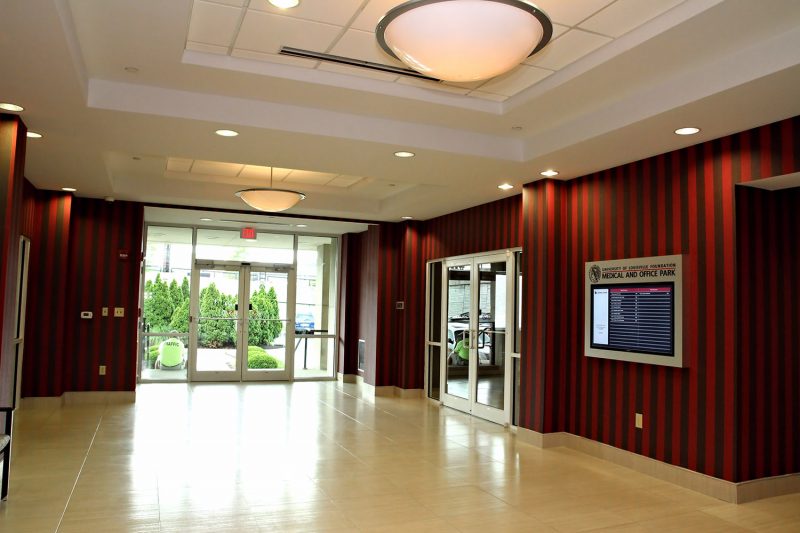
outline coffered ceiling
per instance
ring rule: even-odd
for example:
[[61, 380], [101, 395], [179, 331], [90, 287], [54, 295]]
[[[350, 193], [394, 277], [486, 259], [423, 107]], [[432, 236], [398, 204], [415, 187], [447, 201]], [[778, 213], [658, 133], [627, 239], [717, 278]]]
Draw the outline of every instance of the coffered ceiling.
[[[0, 4], [0, 99], [25, 106], [22, 116], [29, 128], [45, 135], [28, 143], [26, 176], [39, 188], [77, 187], [79, 195], [202, 207], [249, 210], [233, 193], [239, 189], [265, 185], [271, 166], [275, 182], [306, 193], [308, 198], [288, 213], [367, 220], [397, 220], [403, 215], [428, 218], [514, 194], [548, 168], [559, 169], [558, 180], [570, 178], [795, 115], [800, 113], [800, 1], [784, 0], [535, 0], [554, 22], [554, 39], [546, 48], [506, 75], [473, 84], [446, 84], [278, 55], [282, 45], [399, 66], [380, 50], [373, 36], [378, 19], [401, 0], [304, 0], [293, 10], [279, 10], [264, 0], [24, 0]], [[686, 138], [672, 134], [676, 127], [700, 126], [701, 134]], [[213, 133], [220, 128], [237, 130], [241, 135], [226, 139]], [[417, 155], [403, 160], [392, 154], [402, 149]], [[504, 181], [516, 186], [507, 193], [496, 188]]]

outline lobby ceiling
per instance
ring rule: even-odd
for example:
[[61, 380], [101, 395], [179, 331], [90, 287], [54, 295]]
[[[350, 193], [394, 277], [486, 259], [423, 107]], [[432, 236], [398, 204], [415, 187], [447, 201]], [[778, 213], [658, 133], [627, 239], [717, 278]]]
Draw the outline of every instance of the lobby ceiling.
[[[267, 167], [274, 167], [275, 186], [303, 191], [308, 197], [289, 214], [371, 220], [426, 219], [519, 193], [522, 184], [543, 178], [539, 172], [554, 167], [567, 179], [800, 114], [800, 3], [795, 0], [546, 0], [534, 2], [553, 18], [554, 41], [512, 72], [485, 82], [458, 85], [437, 83], [276, 55], [280, 46], [292, 46], [395, 65], [377, 46], [372, 33], [379, 17], [402, 0], [303, 0], [296, 10], [281, 11], [263, 0], [27, 0], [3, 2], [0, 8], [0, 99], [26, 107], [21, 114], [28, 128], [44, 136], [28, 142], [25, 176], [41, 189], [77, 188], [80, 196], [226, 209], [249, 210], [233, 193], [240, 189], [267, 185]], [[700, 134], [684, 138], [672, 132], [682, 126], [700, 126]], [[213, 133], [219, 129], [237, 130], [240, 136], [225, 139]], [[392, 154], [403, 149], [417, 156], [400, 160]], [[496, 187], [507, 182], [516, 187], [505, 193]]]

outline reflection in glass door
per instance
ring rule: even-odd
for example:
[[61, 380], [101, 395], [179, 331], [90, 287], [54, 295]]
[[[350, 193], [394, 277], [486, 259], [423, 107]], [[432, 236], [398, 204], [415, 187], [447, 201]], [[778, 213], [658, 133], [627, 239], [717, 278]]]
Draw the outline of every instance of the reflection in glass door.
[[509, 423], [509, 366], [507, 362], [509, 350], [507, 334], [507, 316], [513, 316], [513, 299], [507, 298], [510, 282], [514, 280], [508, 274], [514, 266], [509, 254], [496, 254], [445, 261], [445, 284], [443, 297], [446, 314], [443, 320], [443, 330], [446, 334], [447, 357], [442, 360], [442, 402], [446, 405], [498, 423]]
[[199, 289], [194, 293], [200, 295], [196, 304], [197, 312], [192, 315], [197, 317], [193, 337], [193, 376], [198, 379], [218, 381], [240, 380], [241, 374], [239, 350], [241, 319], [240, 307], [241, 277], [239, 267], [219, 267], [210, 266], [197, 269], [194, 277], [199, 281]]
[[294, 278], [291, 268], [243, 265], [197, 264], [194, 278], [198, 280], [197, 298], [193, 305], [195, 319], [192, 331], [192, 380], [205, 381], [224, 381], [288, 379], [292, 360], [293, 325], [292, 312], [294, 305], [292, 298]]

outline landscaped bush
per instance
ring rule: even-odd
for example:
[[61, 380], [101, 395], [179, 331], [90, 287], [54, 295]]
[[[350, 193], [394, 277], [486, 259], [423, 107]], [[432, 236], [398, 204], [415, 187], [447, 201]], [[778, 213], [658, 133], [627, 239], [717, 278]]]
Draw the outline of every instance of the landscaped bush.
[[263, 348], [256, 346], [248, 346], [248, 369], [273, 369], [281, 367], [280, 362], [274, 357], [268, 354]]
[[158, 345], [153, 345], [155, 346], [150, 346], [148, 350], [148, 354], [147, 358], [150, 364], [150, 368], [153, 368], [158, 357], [159, 353], [159, 349]]

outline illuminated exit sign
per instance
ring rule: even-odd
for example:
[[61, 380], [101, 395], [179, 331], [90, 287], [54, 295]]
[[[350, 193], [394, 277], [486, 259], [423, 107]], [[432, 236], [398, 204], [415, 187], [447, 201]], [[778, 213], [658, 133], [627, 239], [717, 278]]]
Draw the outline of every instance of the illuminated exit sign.
[[252, 227], [245, 227], [241, 229], [240, 234], [241, 239], [250, 240], [256, 240], [257, 238], [256, 229]]

